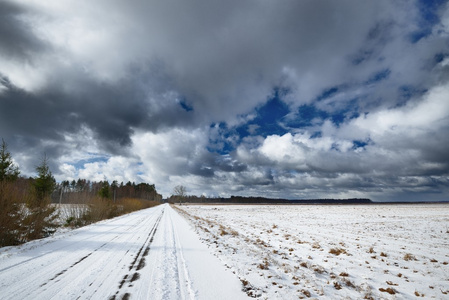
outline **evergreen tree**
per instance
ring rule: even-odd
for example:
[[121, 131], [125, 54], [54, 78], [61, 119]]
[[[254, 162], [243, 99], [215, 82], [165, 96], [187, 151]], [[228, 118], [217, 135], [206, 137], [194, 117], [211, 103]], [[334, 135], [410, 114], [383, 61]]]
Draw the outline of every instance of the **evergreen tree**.
[[0, 147], [0, 182], [7, 181], [13, 181], [17, 179], [20, 172], [17, 166], [15, 166], [12, 160], [11, 154], [8, 152], [6, 143], [2, 138], [2, 143]]
[[103, 198], [110, 198], [110, 186], [108, 181], [105, 181], [101, 183], [102, 185], [100, 190], [99, 191], [99, 196]]
[[16, 184], [19, 173], [18, 167], [13, 164], [10, 152], [8, 152], [6, 143], [3, 139], [0, 148], [0, 247], [19, 244], [20, 242], [20, 235], [23, 230], [22, 222], [24, 215], [21, 206], [21, 192]]
[[40, 165], [36, 167], [38, 175], [33, 182], [34, 192], [27, 204], [29, 211], [29, 213], [22, 223], [27, 227], [26, 238], [29, 240], [40, 238], [48, 236], [54, 232], [57, 226], [56, 219], [57, 221], [56, 207], [50, 206], [50, 196], [56, 186], [56, 182], [49, 168], [47, 157], [46, 158], [45, 154]]
[[37, 170], [38, 176], [34, 182], [34, 186], [36, 193], [37, 198], [41, 201], [46, 198], [49, 197], [54, 190], [56, 186], [56, 182], [50, 170], [47, 157], [46, 158], [45, 154], [40, 165], [36, 167], [36, 172]]

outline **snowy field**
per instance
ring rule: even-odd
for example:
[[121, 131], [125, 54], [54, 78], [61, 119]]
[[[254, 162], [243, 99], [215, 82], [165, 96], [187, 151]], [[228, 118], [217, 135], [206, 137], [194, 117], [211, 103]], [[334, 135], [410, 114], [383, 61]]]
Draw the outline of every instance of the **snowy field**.
[[178, 210], [193, 224], [205, 243], [226, 266], [238, 276], [248, 295], [262, 299], [293, 299], [315, 297], [322, 299], [414, 299], [423, 297], [429, 299], [449, 299], [449, 204], [413, 205], [402, 205], [361, 205], [335, 206], [317, 205], [283, 206], [181, 205]]

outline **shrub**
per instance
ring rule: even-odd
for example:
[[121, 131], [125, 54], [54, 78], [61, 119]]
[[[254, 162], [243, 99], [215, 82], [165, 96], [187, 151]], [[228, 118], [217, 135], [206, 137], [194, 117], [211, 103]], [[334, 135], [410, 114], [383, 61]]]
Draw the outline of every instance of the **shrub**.
[[25, 216], [23, 210], [23, 204], [21, 201], [22, 194], [12, 182], [0, 182], [0, 247], [21, 244], [21, 236], [24, 229], [22, 223]]
[[128, 213], [139, 210], [155, 206], [159, 204], [155, 201], [151, 201], [147, 200], [132, 198], [125, 198], [118, 201], [118, 205], [121, 205], [123, 208], [123, 213]]
[[0, 182], [0, 246], [17, 245], [31, 240], [45, 237], [50, 235], [55, 232], [57, 225], [56, 220], [58, 216], [55, 207], [50, 206], [50, 200], [49, 196], [41, 198], [37, 191], [30, 186], [29, 183], [24, 184], [19, 180], [15, 182]]

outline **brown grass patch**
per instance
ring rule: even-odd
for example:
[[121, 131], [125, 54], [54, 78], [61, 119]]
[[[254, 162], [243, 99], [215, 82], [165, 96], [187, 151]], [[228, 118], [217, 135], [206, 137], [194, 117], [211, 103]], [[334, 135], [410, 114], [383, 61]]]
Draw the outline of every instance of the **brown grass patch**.
[[257, 267], [262, 270], [268, 270], [269, 268], [269, 263], [267, 258], [265, 258], [263, 262], [258, 265]]
[[415, 261], [417, 260], [415, 256], [410, 253], [406, 253], [403, 258], [405, 261], [413, 261], [411, 260]]
[[333, 283], [335, 289], [340, 290], [342, 289], [342, 287], [340, 283], [336, 281], [336, 282]]
[[347, 254], [347, 251], [345, 249], [341, 248], [331, 248], [329, 251], [329, 253], [333, 254], [339, 256], [337, 255], [343, 254]]
[[346, 278], [344, 278], [343, 281], [344, 282], [346, 286], [353, 288], [355, 288], [355, 286], [353, 282]]
[[396, 291], [393, 289], [389, 287], [387, 289], [381, 288], [379, 288], [379, 291], [384, 292], [386, 292], [393, 295], [394, 294], [396, 294]]
[[312, 244], [312, 248], [316, 249], [320, 249], [321, 247], [319, 243], [316, 242]]

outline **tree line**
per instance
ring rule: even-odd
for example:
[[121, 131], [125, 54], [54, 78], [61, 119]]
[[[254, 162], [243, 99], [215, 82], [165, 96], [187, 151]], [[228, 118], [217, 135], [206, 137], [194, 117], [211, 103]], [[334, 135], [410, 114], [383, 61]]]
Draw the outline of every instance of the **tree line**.
[[191, 195], [187, 195], [185, 186], [176, 186], [173, 191], [173, 194], [166, 200], [170, 203], [205, 203], [228, 204], [373, 204], [372, 200], [365, 198], [334, 199], [333, 198], [317, 199], [299, 199], [293, 200], [276, 198], [256, 197], [234, 196], [230, 196], [229, 198], [219, 197], [211, 197]]
[[73, 197], [73, 195], [83, 195], [81, 194], [97, 195], [103, 198], [109, 199], [115, 202], [124, 198], [134, 198], [152, 201], [162, 201], [162, 195], [158, 194], [154, 184], [144, 183], [137, 183], [128, 181], [126, 184], [122, 182], [120, 184], [115, 180], [110, 183], [107, 181], [103, 181], [97, 182], [84, 179], [79, 179], [70, 181], [66, 180], [56, 185], [56, 189], [52, 196], [52, 202], [57, 203], [73, 203], [78, 200], [82, 204], [81, 197]]
[[[130, 182], [122, 183], [103, 181], [98, 182], [81, 179], [57, 183], [50, 169], [47, 157], [44, 155], [36, 169], [37, 176], [28, 178], [21, 176], [19, 168], [14, 164], [11, 153], [8, 151], [6, 142], [2, 139], [0, 147], [0, 246], [17, 245], [31, 240], [45, 237], [54, 233], [59, 226], [68, 226], [77, 227], [101, 220], [113, 217], [136, 210], [153, 206], [159, 204], [162, 198], [153, 184], [143, 183], [136, 184]], [[55, 204], [67, 204], [63, 206]]]

